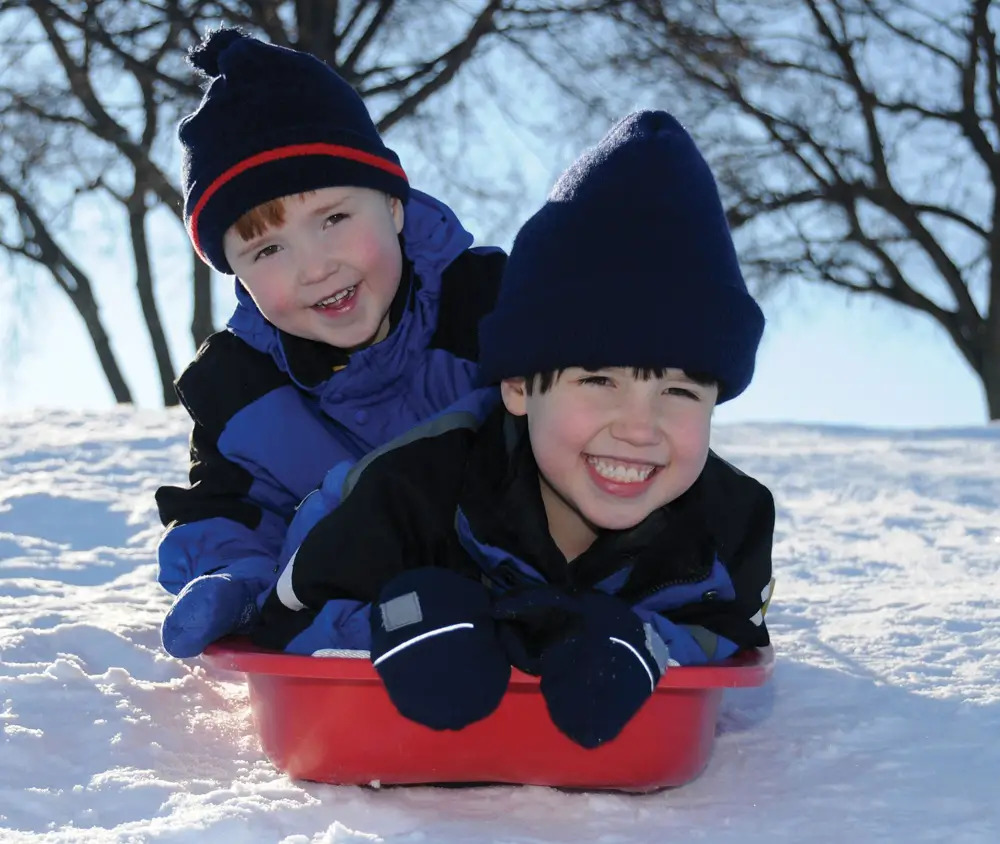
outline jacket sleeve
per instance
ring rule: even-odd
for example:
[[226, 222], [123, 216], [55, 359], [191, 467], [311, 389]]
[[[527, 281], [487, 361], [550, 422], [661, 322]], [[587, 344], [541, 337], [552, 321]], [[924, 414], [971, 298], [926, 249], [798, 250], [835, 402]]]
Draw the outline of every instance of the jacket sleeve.
[[488, 387], [467, 392], [442, 411], [433, 415], [410, 431], [371, 451], [359, 460], [345, 460], [333, 466], [326, 474], [320, 486], [308, 494], [297, 507], [286, 535], [279, 558], [282, 568], [320, 520], [337, 508], [369, 464], [373, 462], [381, 455], [395, 450], [405, 443], [430, 436], [456, 423], [456, 419], [475, 425], [500, 404], [499, 393], [496, 388]]
[[635, 608], [642, 618], [653, 626], [670, 649], [672, 659], [681, 664], [698, 664], [725, 659], [744, 649], [767, 646], [770, 641], [764, 618], [773, 588], [771, 557], [775, 516], [774, 499], [767, 488], [713, 454], [710, 458], [700, 492], [704, 517], [715, 544], [715, 557], [709, 582], [699, 585], [700, 595], [671, 610], [654, 612], [640, 606]]
[[191, 436], [190, 486], [186, 488], [167, 486], [157, 489], [156, 498], [161, 520], [166, 528], [157, 549], [160, 585], [175, 594], [196, 577], [224, 569], [238, 576], [272, 578], [276, 576], [278, 553], [287, 525], [282, 514], [261, 506], [251, 495], [255, 480], [251, 472], [222, 456], [211, 436], [196, 423]]
[[422, 541], [437, 529], [421, 510], [421, 500], [411, 480], [397, 476], [388, 478], [377, 465], [363, 475], [349, 495], [342, 488], [346, 480], [343, 466], [329, 473], [323, 487], [303, 502], [302, 518], [288, 537], [303, 535], [300, 543], [293, 548], [274, 585], [261, 602], [259, 623], [250, 633], [256, 646], [296, 653], [311, 654], [324, 649], [367, 649], [370, 643], [366, 621], [381, 584], [410, 565], [424, 565], [426, 543]]
[[[329, 485], [340, 484], [339, 496], [333, 488], [312, 497], [318, 508], [304, 519], [315, 520], [262, 604], [260, 625], [252, 633], [253, 642], [259, 646], [307, 654], [323, 648], [367, 648], [368, 642], [367, 616], [384, 585], [404, 570], [423, 566], [466, 567], [470, 565], [454, 539], [453, 525], [466, 450], [473, 434], [475, 414], [461, 409], [430, 420], [369, 455], [345, 473], [340, 466], [328, 475]], [[320, 509], [331, 504], [335, 509], [320, 516]]]
[[186, 487], [163, 486], [155, 493], [162, 523], [167, 529], [158, 547], [159, 582], [174, 594], [193, 578], [225, 568], [236, 575], [274, 580], [279, 553], [289, 522], [299, 501], [322, 481], [321, 467], [328, 467], [345, 458], [318, 417], [303, 406], [305, 399], [267, 355], [257, 352], [226, 331], [211, 336], [177, 383], [178, 396], [194, 422], [190, 446], [190, 485]]

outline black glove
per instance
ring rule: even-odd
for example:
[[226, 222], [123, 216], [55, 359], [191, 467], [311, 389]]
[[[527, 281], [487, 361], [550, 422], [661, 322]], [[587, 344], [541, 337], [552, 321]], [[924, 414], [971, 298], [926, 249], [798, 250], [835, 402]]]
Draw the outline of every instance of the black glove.
[[381, 592], [371, 612], [372, 661], [398, 711], [407, 718], [437, 730], [457, 730], [492, 713], [500, 703], [509, 682], [510, 666], [490, 614], [491, 595], [479, 582], [446, 569], [427, 567], [407, 571], [392, 579]]

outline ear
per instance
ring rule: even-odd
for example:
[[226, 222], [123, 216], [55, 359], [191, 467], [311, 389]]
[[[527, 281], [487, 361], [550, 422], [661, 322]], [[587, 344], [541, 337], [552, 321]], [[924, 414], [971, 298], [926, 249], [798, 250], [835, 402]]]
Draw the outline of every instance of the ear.
[[502, 379], [500, 384], [501, 396], [506, 409], [513, 415], [522, 416], [526, 414], [527, 395], [525, 378], [521, 377]]
[[397, 234], [401, 233], [404, 224], [405, 214], [402, 201], [398, 197], [388, 196], [389, 208], [394, 221], [395, 229]]

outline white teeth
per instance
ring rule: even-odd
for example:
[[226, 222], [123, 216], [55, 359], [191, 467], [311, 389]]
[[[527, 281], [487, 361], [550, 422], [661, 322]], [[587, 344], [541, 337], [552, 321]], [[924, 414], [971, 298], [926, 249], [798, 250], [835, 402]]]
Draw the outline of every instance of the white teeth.
[[591, 456], [586, 458], [601, 477], [620, 483], [637, 483], [647, 480], [656, 468], [652, 465], [639, 466], [611, 461]]
[[345, 289], [332, 296], [317, 303], [314, 307], [324, 307], [336, 304], [350, 296], [356, 289], [356, 285]]

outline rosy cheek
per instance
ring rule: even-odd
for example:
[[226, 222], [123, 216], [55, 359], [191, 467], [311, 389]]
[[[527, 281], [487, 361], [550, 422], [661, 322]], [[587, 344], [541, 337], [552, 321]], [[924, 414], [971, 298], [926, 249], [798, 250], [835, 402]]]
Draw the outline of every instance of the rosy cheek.
[[710, 434], [708, 422], [700, 417], [694, 417], [686, 422], [681, 432], [680, 432], [686, 453], [693, 460], [700, 460], [707, 454]]
[[564, 455], [565, 459], [572, 459], [572, 455], [583, 446], [583, 438], [581, 432], [577, 429], [580, 427], [569, 420], [573, 417], [567, 417], [561, 420], [561, 424], [547, 429], [544, 439], [546, 446], [551, 453]]
[[278, 288], [274, 285], [269, 285], [262, 292], [258, 304], [262, 311], [268, 312], [272, 314], [281, 314], [290, 310], [291, 308], [289, 295], [285, 291]]
[[354, 242], [355, 255], [362, 261], [369, 264], [377, 264], [387, 260], [389, 254], [388, 243], [385, 239], [372, 234], [363, 239], [359, 239]]

